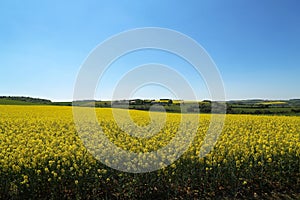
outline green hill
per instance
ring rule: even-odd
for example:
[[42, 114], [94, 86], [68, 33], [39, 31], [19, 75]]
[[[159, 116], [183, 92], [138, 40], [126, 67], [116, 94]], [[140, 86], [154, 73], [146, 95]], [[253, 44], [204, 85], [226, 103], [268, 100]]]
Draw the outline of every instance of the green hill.
[[25, 97], [7, 96], [0, 96], [0, 105], [46, 105], [52, 104], [52, 102], [50, 100], [37, 98]]
[[34, 105], [34, 103], [27, 102], [23, 101], [16, 100], [6, 99], [0, 99], [0, 105]]

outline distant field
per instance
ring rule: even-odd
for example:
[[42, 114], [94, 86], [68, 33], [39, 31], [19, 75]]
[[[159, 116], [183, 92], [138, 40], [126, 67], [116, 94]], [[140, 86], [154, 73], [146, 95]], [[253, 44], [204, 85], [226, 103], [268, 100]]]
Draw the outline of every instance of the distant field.
[[240, 111], [242, 111], [250, 113], [255, 113], [257, 111], [268, 111], [276, 113], [285, 112], [291, 112], [291, 108], [286, 107], [288, 108], [286, 108], [282, 107], [284, 108], [278, 107], [280, 108], [275, 107], [271, 108], [260, 109], [250, 108], [237, 107], [236, 109], [235, 107], [235, 110]]
[[287, 104], [287, 102], [277, 101], [271, 101], [269, 102], [268, 100], [267, 102], [257, 103], [259, 104], [268, 105], [272, 105], [283, 104]]
[[[93, 107], [106, 108], [110, 108], [111, 106], [126, 109], [141, 110], [164, 111], [172, 113], [196, 113], [200, 111], [200, 113], [211, 113], [211, 107], [213, 102], [208, 100], [198, 101], [179, 100], [175, 100], [169, 101], [168, 99], [158, 100], [153, 101], [149, 100], [138, 99], [136, 100], [130, 100], [135, 102], [133, 103], [128, 100], [114, 101], [107, 101], [91, 100], [77, 101], [73, 104], [77, 106]], [[247, 100], [227, 101], [226, 103], [214, 102], [214, 112], [217, 113], [223, 112], [222, 109], [226, 104], [226, 113], [231, 114], [244, 114], [267, 115], [289, 115], [300, 116], [300, 99], [282, 100], [262, 100], [256, 99], [254, 100]], [[67, 106], [73, 106], [72, 102], [52, 102], [46, 99], [33, 98], [29, 97], [12, 97], [0, 96], [0, 105], [44, 105]]]

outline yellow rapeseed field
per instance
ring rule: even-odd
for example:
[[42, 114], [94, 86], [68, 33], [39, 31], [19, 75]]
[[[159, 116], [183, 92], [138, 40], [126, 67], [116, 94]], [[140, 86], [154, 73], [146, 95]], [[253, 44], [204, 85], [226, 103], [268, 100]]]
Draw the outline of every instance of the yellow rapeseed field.
[[[59, 198], [96, 199], [140, 199], [167, 198], [171, 199], [190, 198], [216, 198], [221, 197], [238, 198], [253, 197], [272, 197], [289, 193], [292, 198], [299, 197], [300, 185], [300, 117], [282, 116], [227, 115], [224, 128], [213, 150], [203, 158], [199, 158], [200, 150], [211, 119], [211, 114], [200, 114], [199, 125], [195, 137], [187, 151], [177, 160], [170, 165], [154, 172], [139, 174], [127, 173], [110, 168], [93, 157], [93, 152], [86, 149], [80, 137], [90, 137], [89, 126], [84, 127], [86, 134], [79, 136], [73, 120], [72, 107], [54, 106], [0, 106], [0, 199], [25, 198], [40, 198], [55, 199]], [[127, 134], [132, 130], [136, 130], [125, 121], [120, 123], [114, 120], [112, 109], [108, 108], [100, 108], [96, 110], [98, 122], [108, 139], [117, 146], [127, 151], [138, 153], [152, 152], [165, 146], [176, 136], [181, 119], [181, 115], [172, 113], [152, 113], [158, 121], [156, 126], [151, 125], [151, 117], [148, 112], [129, 110], [131, 118], [140, 128], [140, 135], [151, 133], [151, 137], [138, 137]], [[97, 147], [97, 141], [92, 139], [86, 140]], [[184, 128], [188, 130], [190, 124], [183, 124]], [[103, 147], [102, 152], [108, 151]], [[120, 112], [129, 112], [125, 110]]]

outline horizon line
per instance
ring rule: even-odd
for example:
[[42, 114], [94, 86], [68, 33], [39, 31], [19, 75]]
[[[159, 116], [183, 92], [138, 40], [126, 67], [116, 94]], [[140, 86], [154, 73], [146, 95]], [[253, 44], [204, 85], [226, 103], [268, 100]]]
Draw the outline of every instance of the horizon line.
[[[115, 101], [134, 100], [138, 100], [136, 99], [145, 100], [158, 100], [167, 99], [181, 101], [220, 101], [220, 100], [204, 99], [188, 100], [190, 99], [182, 99], [164, 98], [139, 98], [121, 99], [85, 99], [77, 100], [71, 99], [73, 100], [60, 99], [62, 100], [48, 98], [42, 97], [33, 96], [23, 95], [0, 95], [0, 98], [11, 97], [17, 97], [34, 98], [38, 99], [49, 100], [52, 102], [64, 102], [83, 101]], [[221, 101], [236, 101], [255, 100], [269, 101], [280, 100], [284, 101], [291, 100], [300, 100], [300, 97], [294, 97], [292, 98], [281, 98], [283, 99], [277, 98], [238, 98], [221, 100]]]

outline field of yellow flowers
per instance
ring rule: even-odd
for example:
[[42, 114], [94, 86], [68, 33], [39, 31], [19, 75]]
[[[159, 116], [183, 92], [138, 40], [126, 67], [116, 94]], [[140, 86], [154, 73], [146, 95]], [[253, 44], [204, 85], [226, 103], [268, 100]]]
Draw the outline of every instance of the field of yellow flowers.
[[[203, 158], [199, 157], [200, 149], [211, 119], [211, 114], [200, 114], [198, 127], [195, 138], [186, 152], [172, 164], [156, 171], [145, 173], [127, 173], [110, 168], [92, 156], [92, 153], [85, 148], [75, 126], [71, 107], [55, 106], [0, 106], [0, 199], [137, 199], [170, 199], [233, 198], [237, 199], [250, 198], [300, 198], [300, 117], [282, 116], [227, 115], [224, 127], [218, 141], [211, 152]], [[149, 112], [129, 110], [131, 119], [141, 127], [148, 127], [139, 131], [148, 133], [153, 131], [152, 137], [145, 137], [141, 138], [129, 135], [114, 120], [111, 108], [98, 108], [96, 112], [99, 124], [110, 141], [125, 150], [140, 153], [150, 152], [161, 148], [174, 138], [181, 120], [180, 114], [168, 113], [163, 116], [165, 120], [161, 127], [147, 126], [150, 121]], [[88, 125], [85, 131], [89, 135]], [[159, 117], [160, 113], [153, 113]], [[125, 130], [130, 131], [130, 127]], [[108, 150], [103, 148], [104, 152]]]

